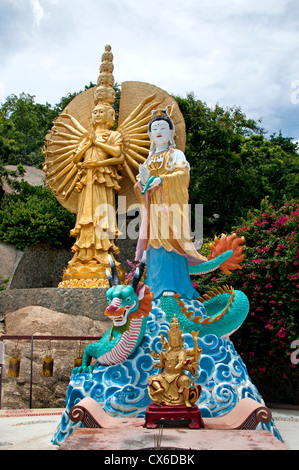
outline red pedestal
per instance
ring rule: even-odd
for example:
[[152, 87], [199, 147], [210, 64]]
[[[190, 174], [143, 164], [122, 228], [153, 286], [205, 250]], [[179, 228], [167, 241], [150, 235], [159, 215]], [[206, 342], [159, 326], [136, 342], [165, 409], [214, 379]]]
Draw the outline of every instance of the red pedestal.
[[159, 425], [164, 424], [168, 426], [181, 426], [186, 425], [190, 428], [195, 429], [204, 428], [204, 423], [202, 419], [200, 410], [195, 404], [191, 408], [182, 405], [178, 406], [158, 406], [152, 402], [148, 406], [146, 410], [144, 427], [149, 428], [155, 428]]

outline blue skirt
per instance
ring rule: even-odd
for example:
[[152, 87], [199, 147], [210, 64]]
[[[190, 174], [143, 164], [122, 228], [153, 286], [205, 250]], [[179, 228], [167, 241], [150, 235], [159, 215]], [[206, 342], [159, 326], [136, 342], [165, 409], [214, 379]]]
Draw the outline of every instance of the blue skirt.
[[169, 252], [162, 247], [158, 249], [150, 247], [147, 253], [147, 274], [146, 283], [154, 294], [155, 299], [159, 298], [165, 291], [172, 291], [175, 293], [179, 293], [184, 299], [199, 299], [199, 293], [194, 288], [191, 281], [188, 268], [188, 260], [183, 256], [178, 254], [173, 251]]

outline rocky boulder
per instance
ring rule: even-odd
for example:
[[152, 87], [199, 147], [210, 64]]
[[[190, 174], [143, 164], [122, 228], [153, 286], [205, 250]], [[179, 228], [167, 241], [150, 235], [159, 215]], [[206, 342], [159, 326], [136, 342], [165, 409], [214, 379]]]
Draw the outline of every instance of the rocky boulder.
[[[77, 355], [80, 344], [79, 340], [33, 340], [32, 393], [31, 398], [32, 408], [64, 408], [66, 394], [71, 372], [74, 366], [74, 360]], [[38, 306], [29, 306], [5, 315], [5, 335], [24, 335], [29, 336], [33, 335], [74, 336], [102, 336], [110, 326], [110, 322], [104, 321], [97, 321], [87, 317], [61, 313]], [[5, 340], [5, 360], [2, 384], [2, 408], [18, 409], [23, 408], [29, 408], [30, 398], [31, 363], [31, 340], [25, 340], [10, 340]], [[20, 351], [21, 364], [19, 378], [8, 378], [7, 374], [9, 358], [16, 344]], [[54, 361], [53, 377], [42, 377], [42, 360], [46, 355], [49, 348]], [[83, 351], [88, 344], [98, 340], [82, 340], [81, 347]]]
[[[25, 169], [25, 173], [22, 177], [18, 177], [17, 180], [19, 180], [23, 179], [31, 185], [34, 186], [45, 185], [45, 173], [41, 170], [35, 167], [27, 166], [28, 165], [23, 165]], [[10, 187], [8, 183], [4, 182], [3, 186], [3, 190], [8, 194], [12, 193], [14, 190]], [[6, 170], [16, 171], [17, 167], [16, 165], [5, 165]]]
[[3, 283], [4, 279], [9, 279], [12, 275], [15, 267], [18, 261], [23, 254], [23, 252], [17, 249], [14, 245], [6, 243], [0, 241], [0, 283]]

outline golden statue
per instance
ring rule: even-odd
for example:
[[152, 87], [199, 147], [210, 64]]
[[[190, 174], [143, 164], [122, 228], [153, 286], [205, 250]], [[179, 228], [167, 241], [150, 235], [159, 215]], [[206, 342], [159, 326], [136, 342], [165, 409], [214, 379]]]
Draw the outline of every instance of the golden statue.
[[[170, 327], [168, 334], [168, 342], [164, 339], [164, 335], [161, 333], [162, 351], [158, 354], [151, 350], [151, 355], [160, 360], [160, 364], [154, 363], [154, 367], [162, 369], [161, 373], [150, 377], [148, 389], [149, 395], [155, 404], [160, 405], [169, 405], [173, 406], [180, 405], [184, 405], [190, 407], [197, 401], [200, 395], [200, 387], [194, 386], [196, 376], [199, 364], [198, 362], [202, 349], [198, 347], [198, 332], [192, 332], [192, 337], [194, 341], [194, 348], [187, 350], [184, 346], [182, 336], [183, 331], [179, 329], [179, 324], [176, 315], [174, 315]], [[194, 379], [192, 384], [191, 377], [184, 372], [186, 371], [190, 372]]]
[[61, 204], [76, 215], [76, 224], [71, 233], [76, 239], [72, 249], [74, 254], [63, 274], [63, 280], [58, 287], [109, 287], [105, 269], [110, 267], [108, 255], [111, 256], [121, 278], [124, 272], [116, 258], [119, 251], [116, 243], [119, 233], [116, 219], [115, 200], [116, 194], [127, 196], [126, 208], [137, 202], [133, 190], [140, 163], [144, 162], [149, 150], [150, 144], [147, 127], [153, 109], [160, 103], [171, 105], [175, 110], [176, 121], [179, 128], [179, 142], [183, 147], [185, 143], [184, 122], [175, 102], [166, 92], [152, 85], [135, 82], [126, 82], [122, 86], [118, 124], [118, 128], [114, 131], [115, 113], [113, 106], [115, 99], [113, 68], [113, 57], [110, 46], [106, 46], [102, 59], [97, 86], [89, 89], [76, 96], [56, 120], [53, 127], [46, 137], [44, 149], [45, 161], [43, 168], [46, 174], [47, 184]]

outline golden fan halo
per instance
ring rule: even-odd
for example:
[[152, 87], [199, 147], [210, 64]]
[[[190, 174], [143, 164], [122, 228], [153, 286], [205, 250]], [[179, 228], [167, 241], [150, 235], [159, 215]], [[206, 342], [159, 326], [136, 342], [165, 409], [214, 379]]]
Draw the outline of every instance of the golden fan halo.
[[[127, 81], [122, 83], [121, 88], [121, 93], [119, 113], [118, 126], [120, 126], [131, 112], [146, 98], [151, 95], [155, 95], [155, 101], [159, 103], [157, 107], [160, 108], [165, 108], [169, 105], [170, 114], [175, 126], [175, 142], [177, 148], [183, 151], [185, 150], [186, 139], [185, 122], [182, 114], [176, 101], [165, 91], [154, 85], [143, 82], [135, 81]], [[127, 207], [134, 204], [137, 204], [137, 200], [133, 190], [133, 186], [129, 178], [124, 177], [120, 184], [121, 185], [121, 189], [118, 194], [127, 198]], [[137, 171], [133, 170], [134, 174], [137, 175]]]
[[[59, 193], [59, 188], [62, 182], [61, 178], [48, 176], [51, 171], [55, 171], [59, 166], [60, 162], [53, 164], [55, 157], [48, 152], [57, 152], [61, 147], [61, 142], [62, 138], [56, 135], [56, 131], [64, 128], [59, 124], [62, 123], [69, 126], [69, 120], [61, 115], [66, 114], [66, 112], [76, 118], [87, 131], [91, 132], [91, 114], [94, 107], [94, 99], [93, 97], [96, 86], [89, 89], [77, 95], [67, 106], [54, 122], [54, 124], [50, 132], [45, 136], [45, 149], [44, 147], [45, 163], [42, 167], [46, 173], [47, 185], [51, 190], [61, 205], [71, 212], [77, 213], [79, 194], [77, 190], [71, 190], [68, 198], [63, 197], [63, 193]], [[70, 165], [70, 171], [73, 171], [74, 175], [72, 179], [67, 183], [63, 190], [65, 194], [72, 188], [77, 172], [76, 164]]]
[[[77, 213], [78, 207], [79, 193], [75, 188], [78, 178], [78, 169], [72, 161], [72, 149], [76, 146], [76, 142], [84, 137], [84, 131], [91, 132], [91, 115], [95, 105], [94, 94], [96, 87], [92, 87], [76, 96], [67, 106], [56, 120], [50, 132], [46, 135], [44, 148], [45, 162], [43, 167], [46, 174], [47, 184], [61, 205], [73, 213]], [[168, 107], [170, 115], [175, 125], [175, 142], [178, 149], [184, 151], [186, 139], [185, 124], [183, 116], [176, 101], [168, 93], [157, 86], [142, 82], [134, 81], [126, 81], [121, 86], [121, 92], [118, 125], [118, 131], [122, 132], [125, 121], [136, 108], [148, 97], [154, 95], [154, 102], [160, 108]], [[138, 172], [137, 165], [131, 166], [128, 157], [128, 162], [131, 178], [122, 166], [121, 170], [122, 178], [120, 182], [121, 188], [117, 195], [126, 197], [126, 210], [131, 206], [137, 204], [137, 200], [133, 190], [132, 173], [135, 178]], [[73, 139], [65, 149], [65, 153], [57, 158], [62, 152], [61, 148], [63, 140], [62, 135], [57, 135], [57, 131], [65, 130], [70, 124], [69, 120], [62, 115], [67, 113], [76, 119], [82, 127], [81, 137], [76, 135], [72, 129]], [[150, 109], [147, 116], [149, 121], [151, 115]], [[149, 136], [143, 141], [149, 143]], [[145, 160], [146, 156], [142, 154], [141, 159]], [[63, 162], [63, 155], [66, 156]]]

